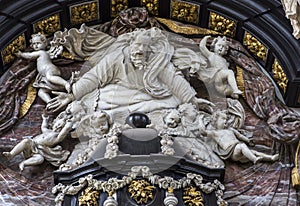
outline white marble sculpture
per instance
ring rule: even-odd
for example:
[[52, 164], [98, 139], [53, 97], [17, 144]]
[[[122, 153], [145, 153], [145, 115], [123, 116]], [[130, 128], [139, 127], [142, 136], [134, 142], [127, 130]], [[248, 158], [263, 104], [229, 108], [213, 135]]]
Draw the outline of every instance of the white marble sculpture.
[[148, 30], [139, 30], [119, 36], [111, 46], [113, 49], [107, 48], [97, 64], [72, 85], [71, 94], [61, 93], [47, 104], [47, 109], [56, 111], [61, 109], [66, 105], [76, 99], [88, 102], [93, 101], [90, 97], [99, 92], [100, 96], [97, 100], [97, 109], [105, 111], [114, 119], [119, 115], [119, 117], [125, 117], [130, 113], [134, 111], [146, 112], [168, 108], [176, 108], [180, 103], [191, 102], [197, 106], [199, 104], [214, 105], [207, 100], [195, 97], [195, 91], [184, 77], [176, 72], [176, 70], [170, 61], [174, 52], [174, 48], [168, 41], [165, 35], [158, 28], [153, 28]]
[[65, 119], [65, 117], [58, 117], [54, 123], [51, 129], [48, 128], [48, 122], [49, 116], [42, 115], [43, 121], [41, 127], [42, 133], [36, 136], [31, 139], [30, 138], [24, 139], [20, 142], [9, 152], [3, 152], [4, 156], [5, 156], [9, 159], [11, 159], [17, 155], [22, 153], [25, 159], [19, 165], [20, 171], [23, 171], [24, 167], [27, 166], [37, 165], [42, 164], [46, 160], [52, 164], [56, 166], [60, 165], [64, 161], [66, 160], [69, 154], [69, 151], [63, 150], [59, 143], [64, 139], [72, 127], [72, 123], [70, 119]]
[[45, 50], [47, 46], [47, 38], [42, 34], [38, 33], [32, 35], [32, 39], [30, 40], [31, 46], [34, 51], [30, 52], [23, 52], [19, 51], [16, 56], [31, 60], [36, 59], [37, 63], [37, 68], [38, 74], [34, 83], [33, 86], [39, 88], [38, 95], [45, 103], [49, 102], [51, 98], [50, 95], [52, 91], [65, 91], [63, 90], [70, 91], [70, 83], [61, 77], [61, 72], [51, 61], [49, 52]]
[[233, 71], [229, 69], [229, 64], [223, 56], [227, 53], [229, 47], [227, 42], [226, 37], [218, 37], [214, 39], [211, 45], [212, 51], [208, 50], [206, 45], [207, 41], [210, 36], [205, 36], [201, 41], [199, 45], [200, 50], [202, 55], [207, 59], [207, 67], [203, 62], [203, 57], [199, 56], [198, 64], [194, 63], [190, 71], [192, 73], [197, 73], [199, 79], [206, 83], [212, 83], [218, 92], [226, 96], [230, 96], [233, 98], [237, 99], [242, 92], [238, 89], [234, 73]]
[[200, 115], [199, 122], [199, 127], [201, 134], [206, 137], [206, 142], [219, 157], [224, 160], [228, 159], [232, 159], [234, 161], [239, 161], [243, 163], [251, 161], [255, 164], [260, 161], [274, 161], [278, 160], [279, 156], [278, 154], [273, 155], [269, 155], [249, 148], [248, 145], [252, 145], [253, 147], [253, 142], [248, 138], [233, 128], [226, 128], [225, 124], [227, 120], [227, 110], [221, 110], [223, 111], [217, 110], [219, 111], [214, 112], [211, 119], [211, 123], [206, 127], [203, 121], [203, 115]]
[[300, 1], [298, 0], [281, 0], [283, 7], [285, 11], [286, 16], [290, 21], [293, 28], [293, 34], [296, 39], [299, 39], [300, 37]]
[[45, 115], [42, 115], [41, 133], [32, 138], [24, 139], [16, 145], [14, 147], [10, 152], [3, 152], [4, 156], [6, 156], [9, 160], [21, 153], [25, 159], [19, 164], [20, 171], [23, 171], [24, 167], [29, 166], [42, 164], [45, 160], [51, 163], [52, 165], [57, 166], [61, 165], [69, 156], [70, 152], [62, 149], [62, 147], [58, 144], [64, 140], [70, 132], [76, 128], [81, 118], [85, 114], [85, 110], [80, 101], [75, 101], [68, 105], [65, 111], [61, 112], [53, 121], [51, 125], [49, 122], [49, 117]]

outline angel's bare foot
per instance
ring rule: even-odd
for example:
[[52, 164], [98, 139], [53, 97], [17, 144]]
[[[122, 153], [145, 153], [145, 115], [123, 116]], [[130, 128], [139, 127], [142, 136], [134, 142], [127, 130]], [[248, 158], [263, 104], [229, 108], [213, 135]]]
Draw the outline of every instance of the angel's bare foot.
[[11, 160], [13, 157], [11, 153], [9, 152], [3, 152], [2, 154], [9, 160]]
[[24, 162], [22, 162], [19, 164], [19, 168], [21, 172], [24, 170]]

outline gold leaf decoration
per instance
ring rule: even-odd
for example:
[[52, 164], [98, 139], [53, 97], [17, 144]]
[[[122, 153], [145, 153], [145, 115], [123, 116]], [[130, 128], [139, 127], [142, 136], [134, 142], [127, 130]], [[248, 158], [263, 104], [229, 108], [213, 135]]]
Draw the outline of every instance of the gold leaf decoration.
[[284, 92], [285, 94], [287, 86], [288, 82], [288, 79], [283, 69], [279, 63], [277, 59], [276, 58], [272, 66], [272, 70], [273, 76], [276, 81], [278, 85]]
[[222, 34], [230, 37], [234, 37], [236, 29], [236, 22], [233, 20], [227, 18], [214, 12], [210, 12], [209, 21], [209, 28]]
[[212, 30], [207, 29], [193, 26], [179, 25], [178, 22], [174, 22], [173, 20], [161, 18], [156, 17], [157, 20], [161, 23], [168, 27], [171, 30], [176, 33], [191, 35], [199, 34], [210, 35], [216, 35], [221, 34]]
[[172, 0], [171, 3], [171, 18], [176, 19], [180, 21], [183, 21], [191, 23], [198, 24], [200, 10], [200, 6], [196, 4], [189, 3], [176, 0]]
[[183, 194], [183, 200], [185, 205], [190, 206], [204, 206], [204, 200], [201, 192], [196, 189], [195, 187], [191, 186], [186, 188], [185, 187]]
[[261, 43], [258, 39], [253, 36], [248, 32], [245, 32], [244, 38], [243, 41], [244, 46], [254, 55], [263, 61], [266, 61], [267, 55], [268, 50], [265, 45]]
[[34, 101], [36, 97], [37, 93], [37, 89], [33, 87], [33, 82], [31, 82], [28, 86], [26, 99], [25, 100], [23, 104], [22, 104], [20, 108], [20, 112], [19, 117], [21, 118], [26, 115]]
[[43, 20], [36, 22], [33, 26], [35, 34], [36, 33], [40, 32], [46, 36], [50, 36], [51, 35], [55, 32], [61, 30], [60, 19], [60, 18], [59, 14], [55, 14], [51, 16], [43, 19]]
[[153, 195], [155, 187], [150, 185], [150, 183], [144, 180], [133, 180], [129, 186], [128, 187], [128, 191], [133, 199], [138, 203], [136, 204], [145, 204], [149, 201], [152, 200], [154, 195]]
[[85, 189], [81, 194], [78, 199], [79, 203], [79, 206], [98, 206], [99, 192], [95, 190], [92, 189], [92, 187], [89, 187]]
[[159, 0], [141, 0], [141, 5], [146, 8], [149, 13], [154, 15], [158, 15], [159, 5]]
[[98, 1], [91, 1], [89, 2], [83, 3], [71, 6], [70, 9], [71, 23], [72, 25], [76, 25], [88, 22], [94, 21], [99, 19], [99, 12], [98, 5]]
[[7, 64], [13, 61], [15, 58], [14, 54], [20, 50], [22, 50], [26, 48], [25, 35], [23, 34], [19, 36], [14, 40], [7, 46], [1, 51], [1, 53], [2, 59], [4, 64]]
[[237, 80], [237, 85], [239, 90], [243, 91], [242, 95], [245, 99], [246, 98], [245, 93], [245, 84], [243, 74], [243, 69], [241, 67], [237, 66], [236, 67], [237, 71], [236, 82]]
[[116, 17], [120, 11], [124, 10], [128, 8], [128, 0], [111, 0], [111, 17]]

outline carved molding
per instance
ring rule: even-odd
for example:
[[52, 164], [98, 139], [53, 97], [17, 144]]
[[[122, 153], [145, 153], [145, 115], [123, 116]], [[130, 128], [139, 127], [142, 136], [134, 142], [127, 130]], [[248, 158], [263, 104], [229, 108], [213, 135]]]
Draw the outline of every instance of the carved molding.
[[89, 2], [83, 3], [74, 5], [69, 7], [70, 15], [70, 20], [72, 25], [76, 25], [97, 20], [99, 19], [99, 12], [98, 5], [98, 1], [91, 1]]
[[171, 18], [181, 21], [183, 21], [191, 23], [198, 24], [200, 10], [200, 6], [199, 5], [181, 1], [176, 0], [172, 0], [171, 3]]
[[39, 32], [45, 35], [45, 36], [49, 36], [53, 34], [55, 32], [61, 30], [60, 18], [59, 14], [55, 14], [53, 15], [43, 19], [42, 20], [37, 22], [33, 24], [34, 33], [38, 33]]

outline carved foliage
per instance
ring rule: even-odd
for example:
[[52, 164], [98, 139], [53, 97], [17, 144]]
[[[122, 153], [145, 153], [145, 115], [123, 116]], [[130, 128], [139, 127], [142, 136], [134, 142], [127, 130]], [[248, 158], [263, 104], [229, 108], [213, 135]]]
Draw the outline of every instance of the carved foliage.
[[190, 187], [185, 188], [183, 194], [183, 200], [185, 204], [185, 205], [190, 206], [204, 206], [204, 200], [201, 192], [197, 190], [197, 188], [192, 186], [188, 186]]
[[147, 181], [143, 180], [133, 180], [129, 186], [128, 187], [128, 191], [133, 199], [139, 204], [145, 204], [149, 201], [152, 200], [154, 195], [153, 195], [155, 187], [150, 185], [151, 184]]
[[26, 48], [25, 37], [25, 35], [23, 34], [19, 36], [14, 40], [7, 46], [2, 50], [1, 54], [4, 64], [7, 64], [11, 62], [15, 59], [14, 55], [17, 51], [22, 50]]
[[277, 59], [276, 58], [272, 66], [272, 70], [273, 76], [279, 86], [284, 92], [285, 94], [287, 86], [288, 82], [288, 79], [283, 69], [279, 63]]
[[149, 13], [154, 15], [158, 15], [159, 5], [159, 0], [141, 0], [141, 5], [146, 8]]
[[221, 15], [217, 14], [213, 12], [210, 12], [209, 23], [209, 28], [222, 34], [230, 37], [234, 37], [236, 28], [236, 22]]
[[261, 43], [258, 39], [253, 36], [248, 32], [245, 32], [245, 34], [243, 42], [244, 46], [254, 55], [263, 61], [266, 61], [267, 55], [268, 50], [267, 49], [265, 45]]
[[55, 14], [51, 16], [43, 19], [43, 20], [36, 22], [33, 26], [35, 34], [36, 33], [40, 32], [41, 33], [47, 36], [48, 36], [61, 29], [60, 21], [60, 17], [59, 14]]
[[99, 192], [95, 190], [92, 189], [92, 187], [89, 187], [87, 188], [82, 192], [80, 197], [78, 198], [79, 204], [79, 206], [90, 206], [90, 205], [94, 206], [98, 206]]
[[80, 24], [86, 22], [90, 22], [96, 20], [100, 19], [99, 18], [98, 1], [91, 1], [89, 2], [75, 5], [70, 7], [70, 10], [71, 24], [74, 25]]
[[111, 17], [116, 17], [120, 11], [124, 10], [128, 8], [128, 0], [111, 0]]
[[171, 3], [171, 18], [176, 19], [180, 21], [183, 21], [191, 23], [197, 24], [199, 19], [200, 6], [195, 4], [184, 2], [176, 0], [172, 0]]

